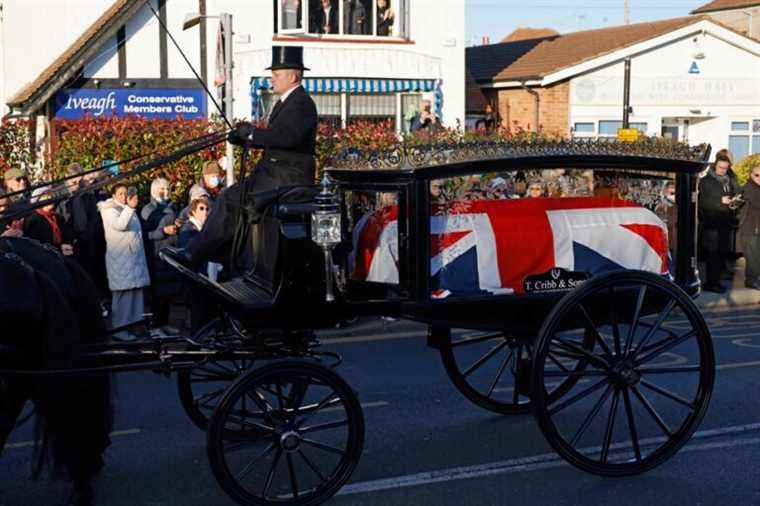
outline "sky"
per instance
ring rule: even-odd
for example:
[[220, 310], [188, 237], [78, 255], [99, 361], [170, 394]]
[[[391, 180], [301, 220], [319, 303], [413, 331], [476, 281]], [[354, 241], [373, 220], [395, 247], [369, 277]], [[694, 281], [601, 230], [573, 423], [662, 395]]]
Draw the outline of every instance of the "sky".
[[[624, 0], [466, 0], [466, 31], [467, 45], [479, 44], [482, 36], [489, 36], [491, 43], [495, 43], [519, 27], [544, 28], [552, 28], [562, 33], [620, 25], [624, 24]], [[685, 16], [695, 9], [709, 2], [709, 0], [629, 0], [631, 23], [650, 21]]]

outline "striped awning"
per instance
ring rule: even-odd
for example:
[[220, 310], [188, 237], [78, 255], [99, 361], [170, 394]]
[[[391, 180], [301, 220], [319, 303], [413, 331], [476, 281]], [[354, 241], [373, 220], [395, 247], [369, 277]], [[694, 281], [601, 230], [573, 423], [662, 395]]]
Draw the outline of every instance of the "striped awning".
[[[437, 80], [431, 79], [346, 79], [324, 78], [307, 78], [301, 83], [308, 93], [365, 93], [369, 94], [405, 92], [430, 92], [436, 89]], [[269, 77], [252, 78], [252, 92], [259, 90], [267, 90], [271, 88], [271, 82]]]
[[[310, 93], [328, 93], [378, 94], [407, 92], [435, 92], [435, 109], [440, 118], [443, 101], [443, 96], [441, 88], [441, 81], [436, 79], [373, 79], [351, 78], [306, 78], [301, 82], [305, 90]], [[269, 77], [253, 77], [251, 83], [252, 118], [256, 119], [262, 115], [261, 93], [271, 89], [271, 81]]]

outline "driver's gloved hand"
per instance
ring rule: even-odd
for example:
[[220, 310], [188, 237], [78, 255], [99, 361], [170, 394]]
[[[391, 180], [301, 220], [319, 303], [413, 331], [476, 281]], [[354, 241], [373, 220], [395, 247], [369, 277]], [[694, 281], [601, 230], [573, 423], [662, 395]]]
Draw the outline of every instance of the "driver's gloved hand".
[[251, 142], [251, 138], [253, 133], [253, 127], [250, 123], [246, 122], [242, 122], [235, 127], [235, 129], [231, 130], [228, 135], [228, 141], [233, 144], [241, 146], [245, 146]]

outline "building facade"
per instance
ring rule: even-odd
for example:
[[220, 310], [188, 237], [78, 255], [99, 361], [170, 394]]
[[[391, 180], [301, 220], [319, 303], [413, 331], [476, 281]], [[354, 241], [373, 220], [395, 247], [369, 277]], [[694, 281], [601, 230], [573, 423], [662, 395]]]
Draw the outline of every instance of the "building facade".
[[[262, 117], [275, 99], [269, 92], [268, 70], [273, 45], [303, 45], [306, 65], [310, 68], [304, 86], [313, 94], [322, 118], [344, 124], [354, 119], [388, 119], [401, 131], [422, 97], [429, 98], [447, 126], [464, 120], [464, 0], [169, 0], [151, 0], [147, 5], [141, 0], [61, 0], [54, 3], [40, 0], [4, 0], [0, 60], [4, 67], [0, 87], [7, 113], [46, 118], [137, 114], [149, 117], [205, 117], [218, 111], [159, 23], [165, 24], [205, 83], [219, 99], [222, 92], [215, 88], [222, 76], [219, 46], [219, 13], [230, 13], [233, 21], [233, 117], [238, 118]], [[183, 21], [191, 12], [204, 14], [199, 27], [182, 30]], [[334, 12], [323, 22], [325, 4]]]
[[625, 59], [630, 60], [630, 126], [648, 135], [663, 136], [694, 144], [706, 142], [713, 146], [713, 152], [728, 146], [737, 159], [760, 151], [760, 43], [703, 17], [685, 18], [566, 34], [544, 39], [523, 53], [488, 82], [478, 82], [485, 94], [497, 105], [502, 125], [530, 129], [538, 125], [545, 131], [573, 137], [615, 137], [622, 126]]

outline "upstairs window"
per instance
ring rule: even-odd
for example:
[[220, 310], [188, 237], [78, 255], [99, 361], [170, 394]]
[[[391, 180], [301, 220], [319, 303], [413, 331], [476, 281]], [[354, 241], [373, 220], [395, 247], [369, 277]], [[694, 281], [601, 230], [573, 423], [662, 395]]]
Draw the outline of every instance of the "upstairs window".
[[306, 34], [329, 38], [353, 37], [365, 37], [370, 38], [381, 37], [408, 38], [408, 0], [275, 0], [276, 33], [284, 35]]

